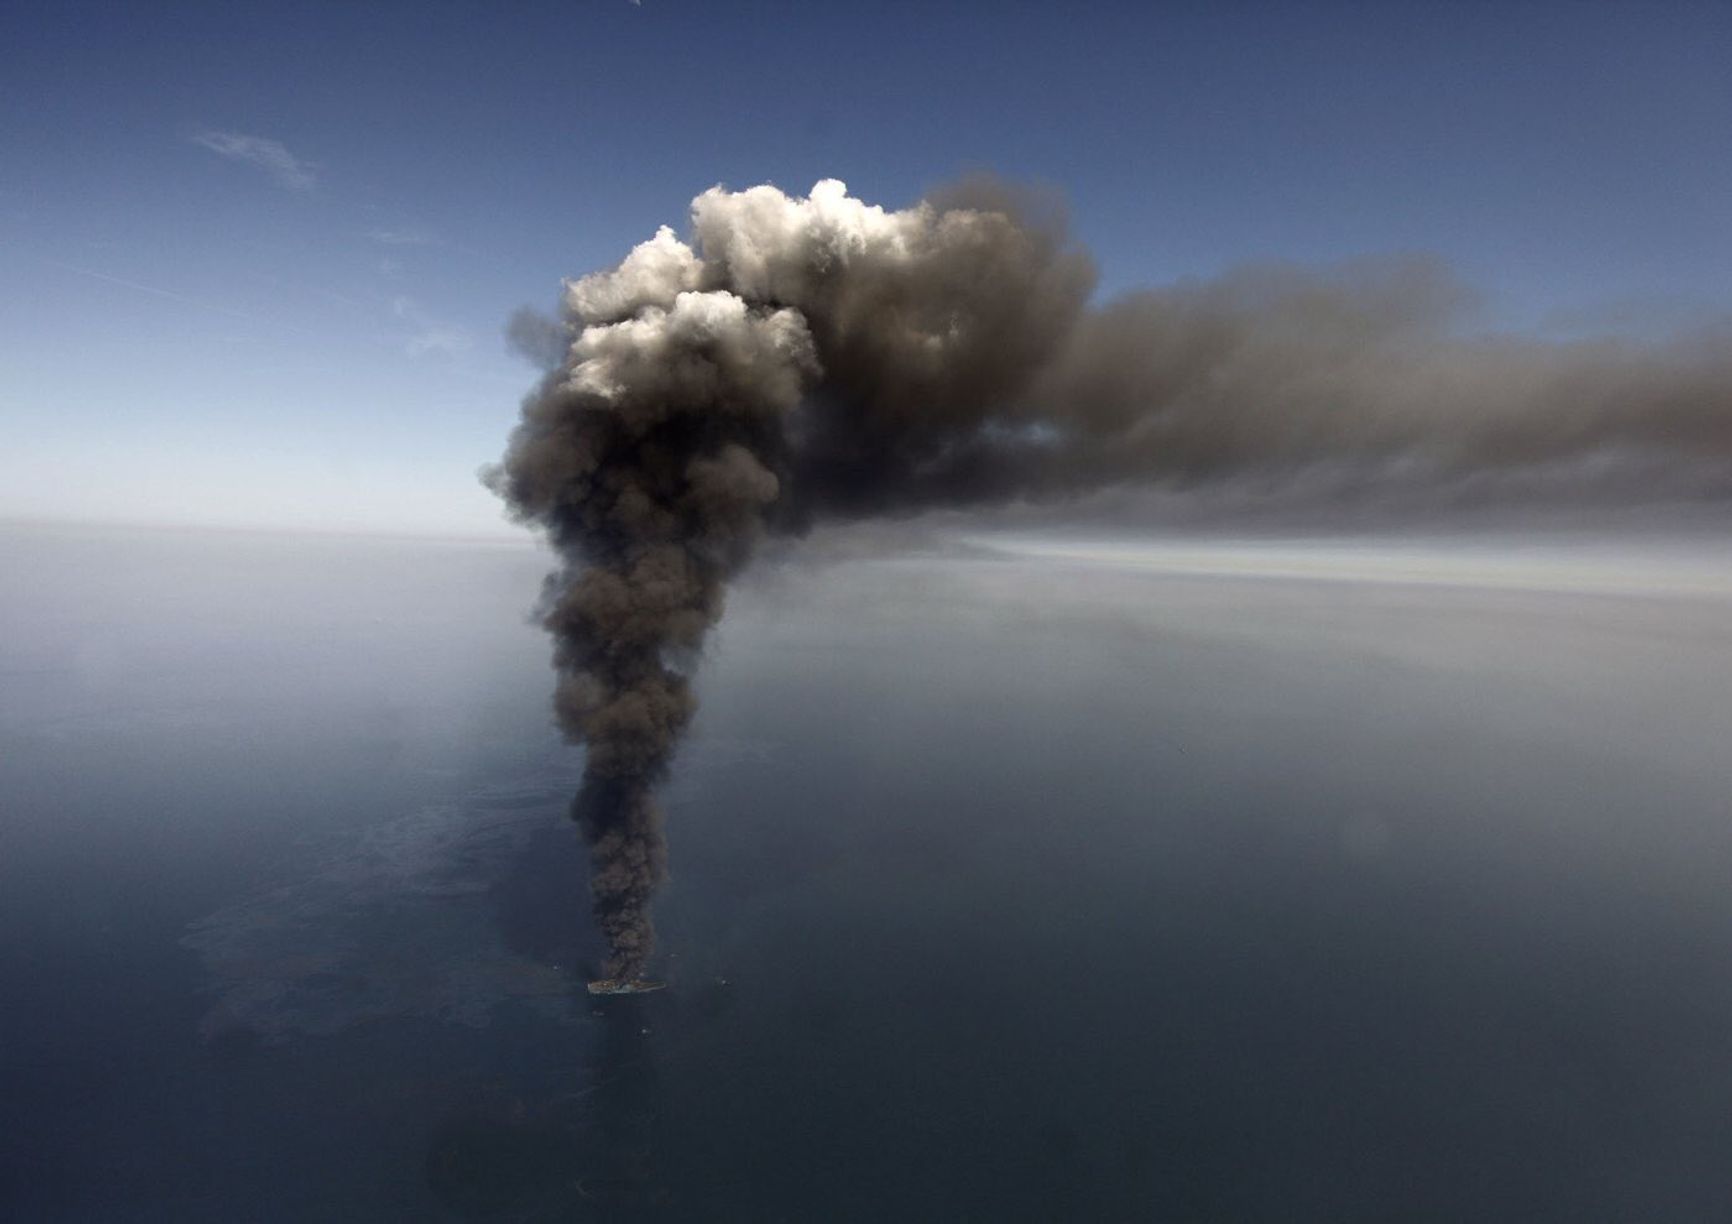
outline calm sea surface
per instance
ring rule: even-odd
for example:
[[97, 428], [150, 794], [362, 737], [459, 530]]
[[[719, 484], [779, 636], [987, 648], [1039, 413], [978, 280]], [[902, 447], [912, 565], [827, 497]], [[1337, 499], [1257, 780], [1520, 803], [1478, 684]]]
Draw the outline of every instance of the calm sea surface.
[[737, 590], [698, 680], [704, 708], [667, 789], [674, 868], [661, 905], [663, 993], [597, 1005], [581, 989], [592, 960], [581, 850], [562, 812], [582, 762], [549, 728], [547, 644], [526, 617], [547, 562], [527, 546], [11, 527], [0, 538], [0, 1218], [23, 1221], [1357, 1221], [1709, 1221], [1732, 1213], [1732, 550], [1695, 541], [1092, 542], [995, 539], [919, 555], [766, 569]]

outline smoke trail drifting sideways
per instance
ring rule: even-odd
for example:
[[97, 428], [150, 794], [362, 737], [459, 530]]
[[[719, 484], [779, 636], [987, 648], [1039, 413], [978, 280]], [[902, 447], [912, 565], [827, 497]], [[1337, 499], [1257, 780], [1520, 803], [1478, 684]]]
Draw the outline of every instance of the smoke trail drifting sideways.
[[694, 709], [685, 672], [722, 608], [724, 589], [764, 531], [799, 530], [814, 519], [1086, 491], [1125, 482], [1300, 471], [1315, 465], [1438, 480], [1465, 473], [1632, 461], [1732, 493], [1732, 346], [1721, 332], [1665, 344], [1565, 343], [1460, 336], [1461, 288], [1425, 261], [1370, 262], [1320, 273], [1270, 266], [1087, 308], [1095, 271], [1055, 219], [999, 184], [968, 182], [899, 212], [868, 205], [826, 180], [801, 199], [769, 187], [707, 191], [692, 203], [692, 245], [664, 227], [611, 270], [567, 283], [561, 325], [514, 319], [511, 336], [525, 351], [566, 353], [528, 400], [503, 462], [487, 478], [519, 518], [543, 526], [565, 562], [547, 588], [543, 621], [555, 639], [558, 717], [568, 737], [587, 746], [586, 775], [573, 810], [592, 852], [595, 914], [612, 947], [608, 976], [634, 978], [652, 949], [649, 901], [664, 872], [665, 848], [653, 792]]

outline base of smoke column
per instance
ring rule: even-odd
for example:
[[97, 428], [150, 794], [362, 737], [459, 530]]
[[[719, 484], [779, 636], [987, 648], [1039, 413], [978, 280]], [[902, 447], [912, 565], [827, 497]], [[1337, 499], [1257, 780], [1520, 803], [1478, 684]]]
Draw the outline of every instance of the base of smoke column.
[[665, 989], [666, 983], [645, 979], [598, 979], [588, 983], [588, 992], [593, 995], [624, 995], [646, 993]]

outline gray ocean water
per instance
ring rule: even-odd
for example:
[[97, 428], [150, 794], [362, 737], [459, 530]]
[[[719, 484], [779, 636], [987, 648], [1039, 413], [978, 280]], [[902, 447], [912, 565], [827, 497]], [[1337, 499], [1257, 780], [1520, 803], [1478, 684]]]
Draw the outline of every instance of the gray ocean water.
[[19, 526], [0, 536], [0, 1218], [24, 1221], [584, 1220], [1695, 1221], [1732, 1218], [1732, 551], [1698, 540], [974, 541], [915, 554], [766, 568], [740, 587], [700, 673], [702, 712], [667, 789], [674, 870], [661, 906], [663, 993], [597, 1005], [581, 989], [598, 949], [587, 927], [582, 855], [563, 809], [582, 763], [549, 726], [547, 644], [526, 618], [546, 562], [527, 546]]

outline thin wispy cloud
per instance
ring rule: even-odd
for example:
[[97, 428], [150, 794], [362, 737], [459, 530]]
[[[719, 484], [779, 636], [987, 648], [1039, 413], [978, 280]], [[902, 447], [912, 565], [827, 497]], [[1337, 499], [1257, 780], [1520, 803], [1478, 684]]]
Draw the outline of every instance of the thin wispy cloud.
[[414, 329], [404, 342], [405, 351], [411, 356], [421, 356], [434, 353], [451, 355], [464, 352], [471, 348], [473, 341], [468, 331], [460, 326], [431, 318], [411, 297], [399, 296], [392, 300], [392, 313]]
[[411, 226], [398, 228], [378, 228], [367, 231], [366, 236], [371, 240], [386, 246], [401, 247], [427, 247], [443, 245], [443, 240], [431, 231], [420, 227]]
[[299, 191], [310, 191], [316, 186], [317, 178], [313, 165], [297, 157], [278, 141], [254, 135], [212, 130], [205, 130], [192, 135], [193, 142], [224, 157], [250, 164], [264, 171], [283, 187]]

